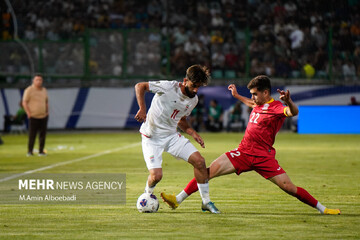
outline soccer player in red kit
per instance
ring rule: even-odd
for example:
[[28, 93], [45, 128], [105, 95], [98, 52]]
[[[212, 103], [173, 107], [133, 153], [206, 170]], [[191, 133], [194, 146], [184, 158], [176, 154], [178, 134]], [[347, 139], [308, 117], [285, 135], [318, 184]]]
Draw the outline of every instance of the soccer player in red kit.
[[[248, 125], [246, 129], [245, 134], [238, 148], [225, 153], [212, 162], [209, 168], [209, 175], [210, 179], [216, 177], [233, 173], [240, 175], [241, 173], [254, 170], [265, 178], [271, 181], [277, 185], [287, 193], [297, 198], [301, 201], [310, 206], [316, 208], [323, 214], [329, 214], [333, 215], [340, 214], [340, 209], [330, 209], [325, 207], [304, 189], [293, 184], [284, 170], [275, 158], [276, 151], [273, 147], [276, 135], [287, 117], [297, 116], [298, 112], [298, 108], [291, 99], [289, 90], [285, 91], [277, 89], [280, 95], [280, 99], [287, 105], [285, 106], [279, 101], [274, 100], [271, 96], [271, 86], [270, 79], [263, 74], [252, 79], [247, 86], [252, 96], [251, 99], [243, 96], [239, 95], [234, 84], [229, 85], [229, 89], [234, 97], [253, 109], [250, 115]], [[171, 194], [161, 193], [161, 197], [171, 208], [176, 209], [188, 196], [197, 191], [197, 184], [195, 178], [188, 183], [184, 190], [176, 196]]]

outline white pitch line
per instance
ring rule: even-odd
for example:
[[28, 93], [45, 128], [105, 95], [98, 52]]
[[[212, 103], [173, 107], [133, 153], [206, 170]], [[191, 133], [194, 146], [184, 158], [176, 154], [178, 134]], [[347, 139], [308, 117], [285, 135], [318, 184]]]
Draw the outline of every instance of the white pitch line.
[[117, 148], [108, 150], [102, 152], [87, 156], [71, 160], [57, 163], [47, 166], [36, 169], [31, 170], [21, 173], [15, 174], [5, 178], [0, 179], [0, 182], [4, 182], [12, 179], [26, 175], [32, 174], [33, 173], [38, 172], [65, 165], [73, 163], [78, 162], [89, 159], [97, 157], [111, 153], [118, 151], [124, 150], [130, 148], [140, 145], [142, 143], [138, 142], [140, 143], [136, 143]]

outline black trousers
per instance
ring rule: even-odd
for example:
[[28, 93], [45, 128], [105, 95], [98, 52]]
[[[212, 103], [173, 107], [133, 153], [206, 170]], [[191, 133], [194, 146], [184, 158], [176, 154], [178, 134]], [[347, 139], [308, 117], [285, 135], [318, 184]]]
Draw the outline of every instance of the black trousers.
[[3, 132], [6, 133], [10, 132], [10, 127], [13, 122], [13, 120], [12, 120], [10, 115], [4, 115], [4, 125]]
[[44, 148], [45, 144], [46, 134], [47, 129], [48, 115], [47, 117], [40, 119], [34, 118], [30, 118], [29, 121], [29, 130], [28, 149], [28, 153], [32, 153], [37, 133], [39, 133], [39, 153], [43, 153]]

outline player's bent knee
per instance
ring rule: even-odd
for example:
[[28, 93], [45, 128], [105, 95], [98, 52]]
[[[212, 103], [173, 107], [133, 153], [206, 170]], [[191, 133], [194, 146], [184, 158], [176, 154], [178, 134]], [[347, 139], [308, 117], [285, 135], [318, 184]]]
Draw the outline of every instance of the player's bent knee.
[[198, 158], [194, 161], [192, 165], [195, 167], [193, 168], [200, 169], [206, 169], [206, 165], [205, 160], [203, 157], [199, 157], [201, 158]]
[[192, 154], [189, 159], [188, 162], [193, 165], [194, 168], [199, 169], [205, 169], [206, 167], [205, 159], [197, 152], [193, 154]]

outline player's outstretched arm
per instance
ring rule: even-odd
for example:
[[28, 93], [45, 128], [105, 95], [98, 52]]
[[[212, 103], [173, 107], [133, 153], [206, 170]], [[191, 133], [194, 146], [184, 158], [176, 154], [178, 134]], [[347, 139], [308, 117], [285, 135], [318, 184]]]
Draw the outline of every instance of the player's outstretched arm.
[[181, 118], [178, 124], [178, 127], [186, 133], [193, 137], [195, 141], [199, 143], [203, 149], [204, 148], [205, 148], [204, 142], [200, 135], [191, 127], [190, 126], [187, 121], [185, 116]]
[[136, 97], [139, 108], [139, 109], [136, 115], [135, 114], [135, 119], [140, 122], [142, 122], [146, 120], [146, 110], [145, 97], [145, 93], [149, 91], [149, 83], [147, 82], [140, 82], [135, 85], [135, 89]]
[[277, 89], [277, 91], [280, 95], [280, 99], [285, 102], [285, 103], [288, 107], [286, 111], [287, 116], [289, 116], [289, 117], [298, 115], [299, 110], [298, 109], [297, 105], [293, 102], [290, 96], [290, 92], [289, 90], [285, 91], [283, 90]]
[[236, 86], [233, 84], [232, 84], [228, 86], [228, 90], [230, 90], [232, 94], [233, 97], [239, 100], [243, 103], [249, 107], [253, 107], [252, 108], [256, 105], [252, 99], [239, 95], [236, 89]]

